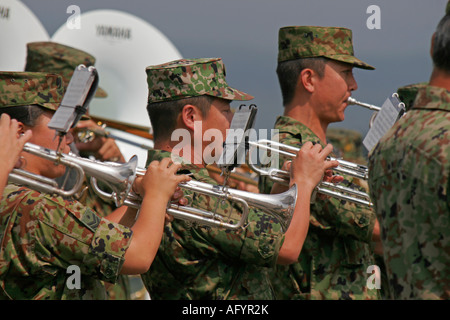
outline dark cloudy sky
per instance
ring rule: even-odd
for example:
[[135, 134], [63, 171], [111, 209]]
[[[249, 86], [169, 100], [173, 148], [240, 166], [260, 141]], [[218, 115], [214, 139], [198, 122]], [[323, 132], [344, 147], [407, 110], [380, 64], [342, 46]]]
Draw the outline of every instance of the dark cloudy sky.
[[[375, 71], [354, 69], [359, 88], [353, 95], [356, 99], [379, 105], [400, 86], [428, 80], [431, 69], [429, 54], [430, 40], [438, 21], [443, 15], [447, 0], [370, 0], [183, 0], [130, 0], [126, 1], [96, 0], [21, 0], [41, 22], [51, 37], [66, 21], [69, 15], [66, 11], [69, 5], [78, 5], [82, 14], [97, 9], [111, 9], [123, 11], [145, 20], [164, 34], [175, 46], [184, 58], [222, 57], [227, 67], [227, 79], [229, 84], [255, 96], [254, 103], [259, 107], [255, 128], [272, 128], [276, 116], [282, 112], [281, 97], [275, 72], [277, 53], [277, 34], [280, 27], [291, 25], [341, 26], [352, 29], [356, 57], [376, 67]], [[331, 126], [344, 127], [357, 130], [366, 134], [371, 111], [352, 106], [346, 110], [346, 121]], [[366, 22], [371, 14], [365, 12], [371, 4], [380, 7], [381, 29], [368, 29]]]

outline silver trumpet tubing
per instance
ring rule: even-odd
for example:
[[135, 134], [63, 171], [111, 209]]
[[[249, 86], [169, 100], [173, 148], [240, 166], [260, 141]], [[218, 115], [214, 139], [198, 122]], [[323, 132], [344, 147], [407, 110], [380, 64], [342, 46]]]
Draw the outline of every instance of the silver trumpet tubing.
[[[368, 194], [364, 192], [340, 185], [322, 181], [316, 188], [316, 192], [321, 194], [348, 201], [361, 205], [370, 207], [373, 205]], [[254, 152], [259, 148], [265, 149], [291, 159], [295, 157], [300, 148], [291, 146], [270, 140], [262, 139], [255, 142], [249, 141], [249, 159], [253, 159], [252, 154]], [[368, 168], [365, 166], [357, 164], [347, 161], [331, 157], [327, 157], [327, 160], [335, 160], [339, 162], [339, 166], [333, 169], [334, 171], [352, 176], [358, 178], [366, 180], [368, 179]], [[261, 167], [253, 163], [253, 161], [249, 161], [248, 166], [260, 175], [267, 175], [272, 181], [286, 185], [289, 183], [290, 176], [289, 172], [276, 168], [267, 168]]]
[[85, 174], [91, 176], [91, 182], [96, 183], [96, 179], [100, 180], [113, 190], [109, 195], [110, 199], [114, 200], [117, 205], [122, 205], [131, 188], [134, 181], [137, 164], [137, 157], [132, 157], [128, 163], [112, 165], [111, 164], [80, 157], [70, 154], [62, 154], [52, 150], [27, 142], [22, 150], [26, 152], [54, 162], [56, 164], [60, 164], [75, 169], [77, 173], [77, 178], [75, 184], [69, 191], [57, 186], [56, 181], [42, 176], [36, 175], [21, 169], [15, 169], [9, 174], [8, 181], [15, 183], [26, 185], [35, 190], [43, 192], [65, 196], [71, 196], [78, 192], [83, 185]]
[[[76, 169], [77, 175], [77, 180], [73, 189], [67, 190], [59, 188], [54, 180], [19, 169], [14, 169], [7, 178], [10, 182], [27, 185], [34, 190], [64, 196], [70, 196], [76, 193], [82, 187], [85, 175], [90, 176], [90, 182], [94, 191], [100, 197], [113, 200], [117, 206], [124, 205], [136, 208], [140, 207], [142, 199], [132, 191], [132, 186], [136, 177], [145, 174], [145, 169], [137, 168], [137, 157], [133, 156], [127, 163], [103, 162], [80, 157], [70, 154], [64, 154], [27, 142], [22, 150], [29, 153], [54, 162], [53, 163]], [[236, 223], [230, 223], [228, 218], [217, 213], [172, 203], [168, 204], [167, 212], [175, 218], [198, 222], [199, 224], [222, 227], [234, 230], [244, 228], [246, 224], [250, 207], [254, 207], [278, 219], [284, 230], [288, 228], [293, 215], [297, 197], [297, 189], [295, 185], [282, 194], [272, 195], [263, 195], [195, 181], [180, 184], [181, 188], [195, 192], [231, 201], [241, 205], [243, 210], [240, 220]], [[98, 186], [98, 182], [102, 182], [112, 189], [111, 193], [104, 191]]]
[[[289, 190], [283, 193], [272, 195], [266, 195], [248, 192], [217, 185], [209, 184], [193, 180], [179, 184], [180, 188], [186, 190], [218, 198], [219, 200], [228, 200], [241, 205], [242, 213], [238, 222], [229, 222], [230, 218], [217, 213], [204, 210], [188, 206], [181, 206], [175, 203], [168, 203], [167, 213], [178, 219], [193, 221], [203, 225], [221, 227], [232, 230], [236, 230], [244, 228], [246, 224], [250, 207], [258, 209], [271, 216], [275, 217], [282, 227], [285, 232], [289, 226], [295, 209], [297, 194], [297, 189], [296, 185], [292, 186]], [[131, 191], [124, 203], [124, 205], [135, 208], [140, 208], [142, 202], [142, 198]], [[145, 174], [145, 169], [137, 169], [137, 176]], [[108, 198], [108, 194], [104, 193], [101, 195]]]
[[375, 120], [376, 116], [381, 109], [381, 107], [366, 103], [358, 101], [355, 99], [351, 97], [350, 96], [347, 100], [348, 104], [351, 105], [355, 105], [364, 107], [373, 111], [375, 111], [372, 115], [369, 121], [369, 128], [371, 128]]
[[347, 100], [348, 104], [351, 105], [356, 105], [364, 107], [369, 109], [373, 111], [377, 111], [377, 112], [381, 110], [381, 107], [366, 103], [358, 101], [355, 99], [351, 97], [350, 96]]

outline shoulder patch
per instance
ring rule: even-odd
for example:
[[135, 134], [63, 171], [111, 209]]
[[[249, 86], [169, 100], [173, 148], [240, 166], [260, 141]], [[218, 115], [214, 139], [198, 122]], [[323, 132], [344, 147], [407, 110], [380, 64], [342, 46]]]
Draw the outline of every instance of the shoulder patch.
[[101, 221], [101, 218], [91, 209], [87, 207], [81, 219], [81, 222], [85, 225], [94, 233]]

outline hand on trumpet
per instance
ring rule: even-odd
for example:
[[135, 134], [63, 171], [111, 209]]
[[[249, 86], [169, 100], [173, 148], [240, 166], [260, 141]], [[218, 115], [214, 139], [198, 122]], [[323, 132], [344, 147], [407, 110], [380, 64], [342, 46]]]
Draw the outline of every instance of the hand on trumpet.
[[[320, 144], [313, 144], [310, 142], [306, 142], [298, 152], [295, 158], [293, 158], [290, 167], [290, 181], [289, 185], [291, 186], [295, 183], [309, 189], [314, 189], [326, 176], [326, 179], [334, 179], [327, 173], [331, 168], [339, 166], [339, 162], [336, 160], [326, 160], [328, 156], [333, 150], [333, 146], [329, 144], [323, 149]], [[336, 180], [341, 180], [340, 178], [336, 178]]]
[[[154, 199], [156, 198], [166, 205], [169, 202], [176, 202], [181, 205], [186, 205], [188, 201], [183, 197], [183, 193], [178, 185], [183, 182], [191, 181], [191, 178], [187, 175], [177, 175], [176, 173], [182, 165], [173, 163], [170, 158], [165, 158], [160, 161], [152, 161], [148, 167], [145, 175], [136, 177], [133, 187], [133, 191], [139, 195], [144, 199], [143, 204], [147, 195], [151, 195]], [[172, 221], [174, 218], [166, 214], [166, 221]], [[141, 212], [143, 207], [141, 206]]]
[[[334, 175], [331, 168], [338, 166], [339, 164], [337, 160], [326, 160], [333, 149], [332, 145], [328, 144], [324, 149], [318, 144], [313, 145], [311, 142], [306, 142], [298, 152], [295, 157], [291, 160], [284, 162], [282, 170], [290, 172], [290, 177], [289, 188], [295, 183], [309, 189], [313, 189], [322, 181], [336, 183], [342, 182], [344, 178], [342, 176]], [[278, 183], [274, 183], [271, 193], [280, 193], [287, 190], [288, 186]], [[326, 196], [320, 195], [321, 198]]]
[[[81, 152], [93, 152], [96, 158], [102, 161], [125, 162], [125, 160], [121, 152], [114, 139], [108, 137], [105, 134], [104, 128], [91, 120], [87, 120], [83, 121], [79, 121], [74, 131], [86, 130], [94, 134], [92, 140], [88, 142], [84, 142], [76, 141], [76, 145], [77, 149]], [[75, 133], [74, 135], [76, 138], [77, 136]]]

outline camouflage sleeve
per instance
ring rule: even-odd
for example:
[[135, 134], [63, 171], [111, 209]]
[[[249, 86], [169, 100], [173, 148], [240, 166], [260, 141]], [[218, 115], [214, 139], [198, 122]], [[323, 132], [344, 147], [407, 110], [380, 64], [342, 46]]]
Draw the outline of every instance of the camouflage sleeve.
[[376, 218], [374, 211], [372, 209], [334, 198], [331, 198], [326, 200], [318, 200], [311, 206], [311, 217], [310, 221], [313, 226], [323, 230], [325, 232], [344, 237], [349, 236], [353, 238], [367, 243], [371, 243], [373, 229], [375, 224]]
[[[376, 219], [375, 212], [371, 209], [342, 200], [335, 198], [329, 198], [325, 200], [317, 199], [311, 207], [311, 215], [310, 222], [312, 226], [321, 229], [327, 233], [339, 236], [349, 236], [362, 241], [369, 243], [371, 242], [372, 234]], [[293, 136], [289, 133], [281, 132], [278, 140], [284, 144], [294, 146], [298, 146], [299, 141], [297, 137]], [[259, 189], [261, 193], [270, 193], [273, 183], [268, 177], [261, 175], [259, 179]], [[366, 191], [362, 187], [356, 184], [354, 179], [348, 176], [344, 176], [345, 180], [340, 184], [346, 187], [350, 187], [362, 191]], [[281, 168], [286, 158], [280, 156], [279, 167]]]
[[[250, 210], [247, 221], [248, 222], [244, 230], [236, 231], [219, 228], [202, 227], [190, 229], [191, 237], [191, 244], [202, 250], [206, 243], [210, 244], [205, 251], [215, 255], [221, 255], [227, 259], [238, 260], [247, 263], [264, 266], [274, 266], [278, 257], [278, 253], [284, 239], [284, 235], [279, 224], [270, 216], [260, 211]], [[196, 202], [194, 206], [200, 208], [213, 211], [216, 206], [216, 201], [221, 201], [217, 208], [218, 212], [222, 214], [229, 214], [235, 222], [240, 216], [240, 210], [228, 201], [222, 201], [222, 199], [214, 199], [202, 194]]]
[[39, 205], [34, 206], [34, 214], [37, 218], [37, 224], [34, 232], [36, 244], [34, 253], [53, 266], [66, 269], [69, 265], [77, 265], [83, 275], [92, 276], [104, 281], [115, 282], [119, 274], [124, 261], [124, 255], [130, 243], [132, 231], [128, 228], [99, 217], [94, 211], [78, 202], [74, 201], [65, 201], [58, 197], [45, 196]]

